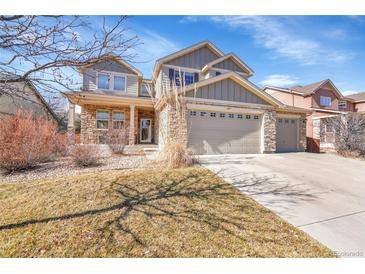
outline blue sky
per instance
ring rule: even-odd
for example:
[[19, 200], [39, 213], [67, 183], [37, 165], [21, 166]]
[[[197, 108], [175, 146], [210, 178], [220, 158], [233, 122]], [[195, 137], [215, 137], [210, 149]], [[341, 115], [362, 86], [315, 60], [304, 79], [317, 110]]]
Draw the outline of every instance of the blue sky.
[[141, 70], [146, 78], [151, 77], [154, 61], [168, 54], [193, 44], [207, 39], [211, 41], [225, 53], [234, 52], [256, 72], [251, 81], [260, 86], [269, 85], [284, 86], [303, 85], [330, 78], [340, 90], [346, 94], [365, 90], [365, 17], [357, 16], [131, 16], [127, 22], [129, 34], [137, 34], [143, 44], [136, 49], [138, 56], [134, 65]]

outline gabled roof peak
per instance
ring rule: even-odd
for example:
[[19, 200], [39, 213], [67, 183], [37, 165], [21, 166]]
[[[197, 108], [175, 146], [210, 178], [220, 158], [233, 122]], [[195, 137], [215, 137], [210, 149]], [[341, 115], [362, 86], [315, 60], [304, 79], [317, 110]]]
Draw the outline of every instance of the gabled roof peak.
[[91, 63], [81, 67], [78, 69], [82, 72], [86, 69], [93, 66], [98, 63], [102, 62], [106, 60], [112, 60], [124, 66], [125, 66], [134, 72], [140, 77], [142, 77], [142, 73], [139, 70], [119, 56], [116, 55], [112, 53], [107, 53], [103, 55], [102, 55], [99, 57], [92, 60]]

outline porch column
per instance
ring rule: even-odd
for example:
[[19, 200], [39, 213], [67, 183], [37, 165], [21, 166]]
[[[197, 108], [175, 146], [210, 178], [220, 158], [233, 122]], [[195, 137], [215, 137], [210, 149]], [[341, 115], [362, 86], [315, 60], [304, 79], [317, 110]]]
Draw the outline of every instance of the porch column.
[[134, 145], [135, 143], [135, 105], [130, 105], [130, 115], [129, 132], [129, 145]]
[[67, 132], [68, 144], [72, 145], [75, 144], [75, 128], [74, 124], [75, 118], [75, 104], [74, 104], [69, 101], [68, 104], [69, 105], [68, 112], [68, 119]]

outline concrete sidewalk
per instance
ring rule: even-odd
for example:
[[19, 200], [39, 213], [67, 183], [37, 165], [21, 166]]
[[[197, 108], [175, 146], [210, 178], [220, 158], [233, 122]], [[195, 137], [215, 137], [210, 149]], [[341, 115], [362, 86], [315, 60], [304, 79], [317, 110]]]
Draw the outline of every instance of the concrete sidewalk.
[[298, 227], [336, 252], [339, 256], [350, 257], [365, 256], [365, 161], [345, 158], [330, 154], [290, 153], [284, 154], [224, 155], [199, 156], [202, 165], [216, 173], [242, 191], [292, 224]]

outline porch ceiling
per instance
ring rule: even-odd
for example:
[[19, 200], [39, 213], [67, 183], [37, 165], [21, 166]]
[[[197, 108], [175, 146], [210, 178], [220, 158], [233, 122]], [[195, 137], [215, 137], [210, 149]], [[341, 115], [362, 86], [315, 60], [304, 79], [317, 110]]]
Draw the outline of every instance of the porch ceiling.
[[135, 105], [135, 106], [149, 109], [153, 109], [153, 103], [151, 98], [147, 98], [127, 96], [112, 96], [96, 94], [89, 93], [83, 92], [77, 93], [63, 93], [63, 95], [69, 99], [73, 103], [79, 105], [95, 105], [122, 106], [126, 106]]

